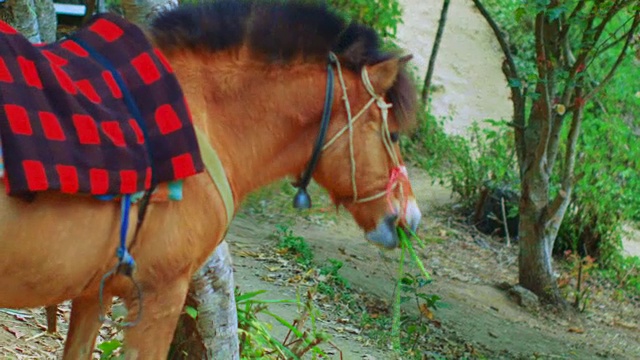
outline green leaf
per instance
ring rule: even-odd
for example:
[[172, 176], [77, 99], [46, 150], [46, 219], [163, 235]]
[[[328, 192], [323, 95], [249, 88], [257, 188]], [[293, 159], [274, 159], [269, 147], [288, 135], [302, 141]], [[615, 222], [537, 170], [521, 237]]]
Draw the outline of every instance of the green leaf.
[[515, 78], [509, 78], [508, 81], [509, 86], [512, 88], [520, 88], [522, 87], [522, 83], [521, 79]]
[[256, 296], [266, 292], [266, 290], [259, 290], [257, 291], [244, 293], [236, 297], [236, 302], [239, 303], [246, 300], [250, 299]]
[[111, 359], [113, 354], [116, 350], [122, 346], [121, 340], [113, 339], [112, 340], [108, 340], [98, 344], [97, 348], [102, 351], [102, 353], [100, 357], [101, 360]]
[[189, 315], [192, 319], [196, 319], [198, 315], [198, 310], [191, 306], [187, 305], [186, 305], [184, 309], [188, 316]]

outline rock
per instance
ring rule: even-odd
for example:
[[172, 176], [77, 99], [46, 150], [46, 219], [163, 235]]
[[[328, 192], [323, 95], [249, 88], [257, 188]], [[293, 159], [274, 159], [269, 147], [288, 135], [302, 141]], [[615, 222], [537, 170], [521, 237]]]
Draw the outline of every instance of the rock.
[[509, 282], [505, 281], [495, 284], [496, 288], [497, 288], [504, 291], [508, 291], [512, 286]]
[[519, 285], [515, 285], [508, 290], [508, 294], [521, 306], [527, 309], [537, 309], [539, 305], [539, 297], [529, 290]]

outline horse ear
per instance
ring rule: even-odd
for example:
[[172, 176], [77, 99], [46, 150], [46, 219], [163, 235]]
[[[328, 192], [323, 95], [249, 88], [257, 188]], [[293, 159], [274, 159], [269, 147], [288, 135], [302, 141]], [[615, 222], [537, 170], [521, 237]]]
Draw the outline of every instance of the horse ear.
[[380, 62], [367, 68], [369, 78], [374, 89], [377, 94], [384, 94], [394, 83], [402, 65], [402, 58], [396, 57]]
[[412, 58], [413, 60], [413, 54], [408, 54], [400, 57], [399, 61], [402, 66], [406, 65]]

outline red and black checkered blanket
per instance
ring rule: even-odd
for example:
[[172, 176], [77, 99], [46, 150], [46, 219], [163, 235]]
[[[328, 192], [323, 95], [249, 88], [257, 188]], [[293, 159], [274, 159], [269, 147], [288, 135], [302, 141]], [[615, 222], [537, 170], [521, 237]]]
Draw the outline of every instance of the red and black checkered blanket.
[[0, 134], [5, 165], [5, 180], [8, 194], [14, 195], [47, 190], [98, 195], [128, 194], [149, 189], [151, 185], [184, 178], [204, 170], [190, 115], [181, 89], [169, 65], [161, 53], [151, 45], [138, 27], [115, 15], [103, 14], [96, 17], [69, 38], [56, 43], [35, 46], [10, 26], [0, 20]]

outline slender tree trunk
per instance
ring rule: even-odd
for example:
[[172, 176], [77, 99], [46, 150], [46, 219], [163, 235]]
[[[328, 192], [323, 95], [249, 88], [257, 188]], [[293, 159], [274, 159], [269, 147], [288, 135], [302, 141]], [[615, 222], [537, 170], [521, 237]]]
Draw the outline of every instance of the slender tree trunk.
[[33, 43], [39, 43], [41, 40], [35, 2], [34, 0], [7, 0], [0, 8], [0, 19], [8, 23], [14, 27], [30, 41]]
[[37, 16], [37, 20], [39, 29], [40, 41], [47, 43], [53, 42], [56, 40], [57, 22], [53, 0], [34, 0], [35, 8]]
[[204, 266], [195, 274], [190, 287], [186, 305], [197, 309], [197, 316], [194, 320], [189, 314], [182, 314], [173, 342], [171, 360], [185, 359], [215, 359], [234, 360], [239, 359], [238, 328], [234, 289], [232, 260], [227, 242], [222, 242]]
[[[216, 359], [233, 360], [239, 358], [237, 315], [234, 292], [233, 270], [231, 256], [227, 242], [223, 241], [203, 266], [194, 276], [191, 283], [186, 305], [196, 308], [197, 314], [195, 321], [186, 313], [182, 315], [173, 341], [171, 359]], [[147, 27], [154, 15], [170, 9], [178, 5], [178, 0], [122, 0], [122, 6], [126, 18], [142, 27]]]
[[129, 20], [143, 27], [148, 25], [153, 16], [164, 11], [172, 8], [178, 6], [178, 0], [122, 0], [122, 7], [125, 17]]
[[422, 100], [424, 104], [427, 104], [428, 100], [429, 91], [431, 84], [432, 77], [434, 70], [438, 51], [442, 36], [444, 31], [450, 0], [444, 0], [439, 21], [439, 23], [436, 35], [430, 56], [428, 67], [424, 82], [422, 93]]

